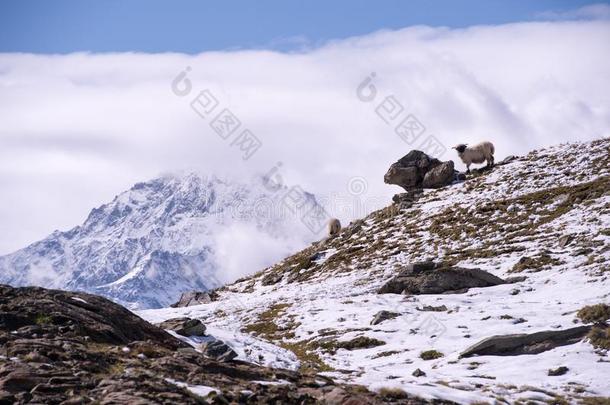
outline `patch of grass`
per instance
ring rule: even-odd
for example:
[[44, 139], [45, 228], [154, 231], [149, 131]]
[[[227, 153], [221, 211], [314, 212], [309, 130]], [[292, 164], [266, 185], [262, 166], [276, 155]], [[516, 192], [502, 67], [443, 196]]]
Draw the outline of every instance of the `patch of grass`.
[[444, 354], [435, 350], [428, 350], [420, 353], [420, 358], [424, 360], [432, 360], [440, 358], [444, 356]]
[[118, 363], [113, 364], [108, 368], [107, 373], [111, 375], [120, 375], [124, 373], [125, 371], [125, 364], [121, 362], [116, 362]]
[[320, 372], [333, 371], [334, 369], [325, 363], [315, 352], [315, 347], [311, 346], [311, 341], [302, 341], [298, 342], [281, 342], [277, 344], [287, 350], [293, 352], [300, 362], [300, 366], [299, 371], [303, 373], [315, 373]]
[[165, 355], [169, 355], [167, 349], [158, 346], [148, 342], [135, 342], [129, 345], [131, 350], [130, 353], [132, 356], [136, 356], [142, 354], [148, 358], [157, 358], [161, 357]]
[[52, 317], [48, 315], [42, 314], [38, 314], [35, 319], [35, 323], [38, 325], [48, 325], [52, 324]]
[[384, 399], [386, 400], [390, 400], [394, 401], [397, 400], [408, 399], [409, 397], [407, 393], [403, 390], [399, 388], [391, 387], [392, 388], [384, 387], [378, 391], [379, 396]]
[[581, 404], [584, 405], [610, 405], [610, 397], [586, 397], [581, 400]]
[[602, 303], [583, 307], [577, 313], [577, 317], [584, 323], [603, 323], [610, 319], [610, 305]]
[[222, 318], [227, 316], [226, 312], [220, 309], [216, 309], [218, 310], [214, 311], [214, 316], [217, 318]]
[[352, 350], [365, 349], [379, 346], [387, 344], [385, 342], [377, 339], [364, 336], [360, 336], [355, 338], [348, 341], [343, 341], [329, 340], [321, 342], [317, 342], [319, 348], [331, 354], [335, 354], [338, 349]]
[[366, 337], [367, 336], [361, 336], [345, 342], [342, 341], [337, 343], [337, 348], [342, 348], [347, 350], [364, 349], [384, 345], [387, 343], [378, 339]]
[[601, 349], [610, 350], [610, 326], [603, 326], [605, 327], [598, 326], [594, 326], [588, 334], [587, 337], [591, 344], [596, 348]]
[[543, 253], [538, 256], [532, 257], [523, 256], [513, 267], [509, 272], [511, 273], [522, 272], [526, 270], [534, 271], [536, 272], [542, 270], [544, 267], [558, 265], [563, 263], [560, 260], [553, 258], [549, 255], [545, 253]]
[[378, 353], [370, 358], [374, 359], [391, 356], [397, 354], [402, 353], [399, 351], [391, 350], [393, 351], [386, 351]]
[[306, 257], [300, 257], [296, 264], [295, 268], [294, 266], [294, 271], [297, 271], [306, 270], [313, 266], [315, 264], [312, 260], [310, 255]]
[[279, 327], [277, 321], [291, 304], [283, 304], [279, 303], [271, 306], [265, 311], [258, 315], [257, 320], [251, 324], [245, 325], [241, 331], [255, 334], [281, 347], [294, 353], [300, 362], [300, 366], [299, 371], [305, 373], [314, 373], [335, 370], [323, 361], [315, 351], [319, 349], [319, 345], [311, 339], [295, 342], [287, 342], [282, 339], [286, 338], [289, 339], [294, 338], [294, 333], [290, 328], [296, 328], [299, 324], [293, 321], [289, 322], [287, 326]]
[[[489, 257], [502, 254], [495, 239], [500, 236], [506, 245], [512, 242], [538, 234], [540, 227], [567, 213], [573, 209], [578, 202], [582, 203], [599, 198], [610, 186], [610, 176], [603, 176], [593, 181], [570, 186], [563, 186], [552, 188], [545, 188], [535, 192], [509, 199], [502, 199], [479, 205], [472, 212], [470, 208], [458, 207], [451, 207], [431, 217], [431, 222], [428, 230], [437, 237], [450, 240], [461, 240], [468, 238], [484, 239], [488, 236], [495, 240], [467, 252], [457, 249], [450, 253], [452, 261], [456, 262], [465, 259]], [[550, 206], [549, 201], [558, 200], [559, 196], [563, 196], [560, 203]], [[510, 206], [518, 207], [509, 213], [507, 211]], [[533, 216], [538, 217], [537, 222], [532, 220]], [[510, 249], [523, 249], [515, 246]]]
[[274, 304], [265, 311], [258, 315], [256, 322], [246, 325], [242, 328], [242, 332], [253, 333], [270, 340], [278, 338], [277, 334], [280, 329], [276, 322], [280, 315], [292, 304]]

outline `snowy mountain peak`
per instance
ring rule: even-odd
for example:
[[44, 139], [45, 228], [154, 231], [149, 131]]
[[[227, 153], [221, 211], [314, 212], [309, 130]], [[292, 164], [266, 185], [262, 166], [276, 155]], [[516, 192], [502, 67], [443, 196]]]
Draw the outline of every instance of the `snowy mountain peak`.
[[[270, 192], [257, 178], [248, 183], [233, 182], [213, 176], [202, 176], [195, 173], [170, 175], [137, 184], [117, 196], [110, 202], [92, 210], [83, 224], [65, 232], [56, 231], [46, 238], [12, 254], [0, 258], [0, 282], [17, 286], [34, 285], [91, 292], [104, 295], [128, 306], [144, 308], [166, 306], [177, 300], [182, 292], [188, 290], [206, 290], [237, 277], [260, 269], [305, 244], [314, 235], [289, 233], [295, 218], [280, 215], [274, 210], [268, 211], [268, 215], [258, 215], [262, 201], [276, 208], [279, 192]], [[250, 268], [242, 259], [228, 264], [240, 267], [239, 271], [223, 266], [225, 256], [231, 254], [229, 247], [240, 232], [250, 232], [252, 250], [261, 242], [267, 255], [251, 261]]]

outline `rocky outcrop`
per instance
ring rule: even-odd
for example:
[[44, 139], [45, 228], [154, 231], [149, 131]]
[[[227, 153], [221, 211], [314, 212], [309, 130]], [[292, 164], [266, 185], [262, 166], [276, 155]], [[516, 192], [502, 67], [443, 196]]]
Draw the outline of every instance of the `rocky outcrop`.
[[189, 291], [181, 294], [179, 301], [171, 305], [171, 307], [185, 307], [204, 304], [208, 304], [214, 301], [218, 298], [218, 294], [216, 292], [212, 291], [201, 292], [197, 291]]
[[400, 313], [383, 310], [375, 314], [372, 321], [369, 323], [372, 325], [377, 325], [387, 320], [393, 319], [401, 315]]
[[204, 343], [200, 345], [200, 349], [205, 356], [219, 361], [224, 362], [230, 361], [238, 357], [237, 353], [229, 346], [221, 340], [212, 340]]
[[417, 150], [413, 150], [390, 166], [384, 177], [384, 182], [387, 184], [399, 185], [407, 191], [422, 188], [439, 188], [450, 184], [455, 178], [456, 174], [453, 161], [442, 162], [435, 158], [429, 156], [423, 152]]
[[427, 171], [424, 176], [422, 183], [422, 188], [437, 188], [442, 187], [449, 184], [453, 181], [454, 177], [454, 165], [453, 161], [446, 161], [448, 162], [443, 162]]
[[439, 294], [447, 292], [464, 292], [471, 288], [492, 286], [506, 283], [502, 279], [482, 270], [448, 266], [429, 261], [427, 262], [420, 262], [409, 265], [396, 276], [383, 285], [378, 291], [379, 294], [391, 293], [398, 294]]
[[279, 273], [273, 273], [271, 272], [267, 274], [262, 278], [261, 282], [263, 286], [267, 286], [276, 284], [283, 279], [283, 274]]
[[557, 347], [576, 343], [585, 337], [591, 329], [591, 326], [581, 326], [564, 330], [543, 331], [530, 334], [518, 334], [493, 336], [485, 339], [470, 347], [460, 354], [460, 357], [470, 357], [476, 355], [491, 355], [504, 356], [528, 354], [537, 354]]
[[28, 335], [51, 338], [58, 333], [67, 338], [86, 337], [89, 342], [112, 344], [116, 345], [139, 341], [150, 340], [165, 348], [172, 349], [186, 346], [166, 332], [148, 323], [130, 311], [102, 297], [90, 294], [51, 290], [35, 287], [15, 288], [0, 284], [0, 329], [7, 331], [23, 331]]
[[[205, 353], [211, 355], [213, 351], [219, 354], [218, 359], [233, 361], [225, 362], [208, 357], [161, 329], [150, 324], [124, 308], [106, 299], [94, 295], [36, 288], [15, 288], [0, 285], [0, 404], [50, 403], [77, 404], [146, 404], [150, 403], [171, 404], [219, 404], [236, 403], [251, 404], [274, 403], [346, 403], [379, 404], [383, 402], [380, 396], [360, 387], [338, 384], [326, 377], [301, 374], [297, 372], [263, 367], [236, 360], [232, 351], [218, 341], [208, 346]], [[201, 388], [211, 388], [216, 392], [203, 398]], [[426, 401], [414, 399], [405, 403], [422, 404]], [[262, 380], [270, 384], [256, 383]]]
[[404, 193], [395, 194], [392, 199], [393, 203], [401, 209], [406, 209], [411, 207], [419, 198], [422, 194], [424, 190], [418, 189], [414, 189]]
[[196, 319], [186, 318], [173, 318], [165, 321], [159, 324], [158, 326], [163, 329], [173, 331], [178, 334], [186, 337], [191, 336], [201, 336], [205, 334], [206, 328], [204, 324], [200, 320]]

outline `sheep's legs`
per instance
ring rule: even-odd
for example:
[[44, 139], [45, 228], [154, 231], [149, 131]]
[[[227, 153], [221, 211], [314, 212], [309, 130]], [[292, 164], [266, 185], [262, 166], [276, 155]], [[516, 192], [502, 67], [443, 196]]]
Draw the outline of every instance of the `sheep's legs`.
[[469, 174], [470, 172], [470, 166], [468, 163], [467, 168], [467, 169], [466, 173]]

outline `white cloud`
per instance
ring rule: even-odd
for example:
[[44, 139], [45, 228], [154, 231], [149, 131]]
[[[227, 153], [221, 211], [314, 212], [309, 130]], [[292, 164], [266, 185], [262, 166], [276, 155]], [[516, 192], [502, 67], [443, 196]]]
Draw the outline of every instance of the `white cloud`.
[[539, 17], [552, 20], [568, 20], [591, 19], [610, 19], [610, 5], [603, 3], [597, 3], [588, 5], [575, 9], [564, 11], [551, 10], [540, 13]]
[[[57, 229], [67, 229], [81, 222], [91, 208], [105, 202], [134, 183], [162, 173], [192, 167], [204, 172], [248, 178], [251, 172], [266, 172], [280, 160], [287, 185], [297, 185], [322, 195], [345, 194], [350, 178], [360, 176], [369, 183], [363, 198], [376, 198], [365, 208], [369, 210], [383, 204], [400, 189], [383, 184], [383, 175], [389, 165], [421, 142], [407, 145], [374, 112], [383, 97], [392, 95], [426, 126], [425, 136], [433, 134], [445, 145], [488, 139], [497, 143], [497, 158], [564, 141], [591, 139], [610, 135], [610, 59], [608, 48], [610, 25], [607, 21], [556, 21], [458, 29], [415, 27], [335, 41], [313, 50], [289, 54], [261, 50], [251, 51], [209, 52], [193, 56], [180, 54], [90, 54], [52, 55], [0, 54], [0, 253], [8, 253]], [[228, 107], [264, 144], [249, 161], [242, 160], [238, 149], [221, 139], [188, 105], [198, 91], [208, 87], [224, 107]], [[182, 98], [173, 94], [169, 83], [188, 65], [194, 92]], [[378, 98], [369, 104], [356, 98], [356, 87], [373, 71]], [[346, 222], [355, 214], [338, 208], [333, 213]], [[449, 148], [443, 159], [456, 159]]]
[[301, 234], [292, 238], [283, 238], [273, 237], [250, 224], [238, 223], [233, 223], [213, 234], [214, 259], [215, 265], [218, 270], [216, 274], [219, 281], [223, 283], [232, 282], [247, 274], [251, 274], [261, 270], [279, 261], [290, 254], [303, 247], [303, 239]]

